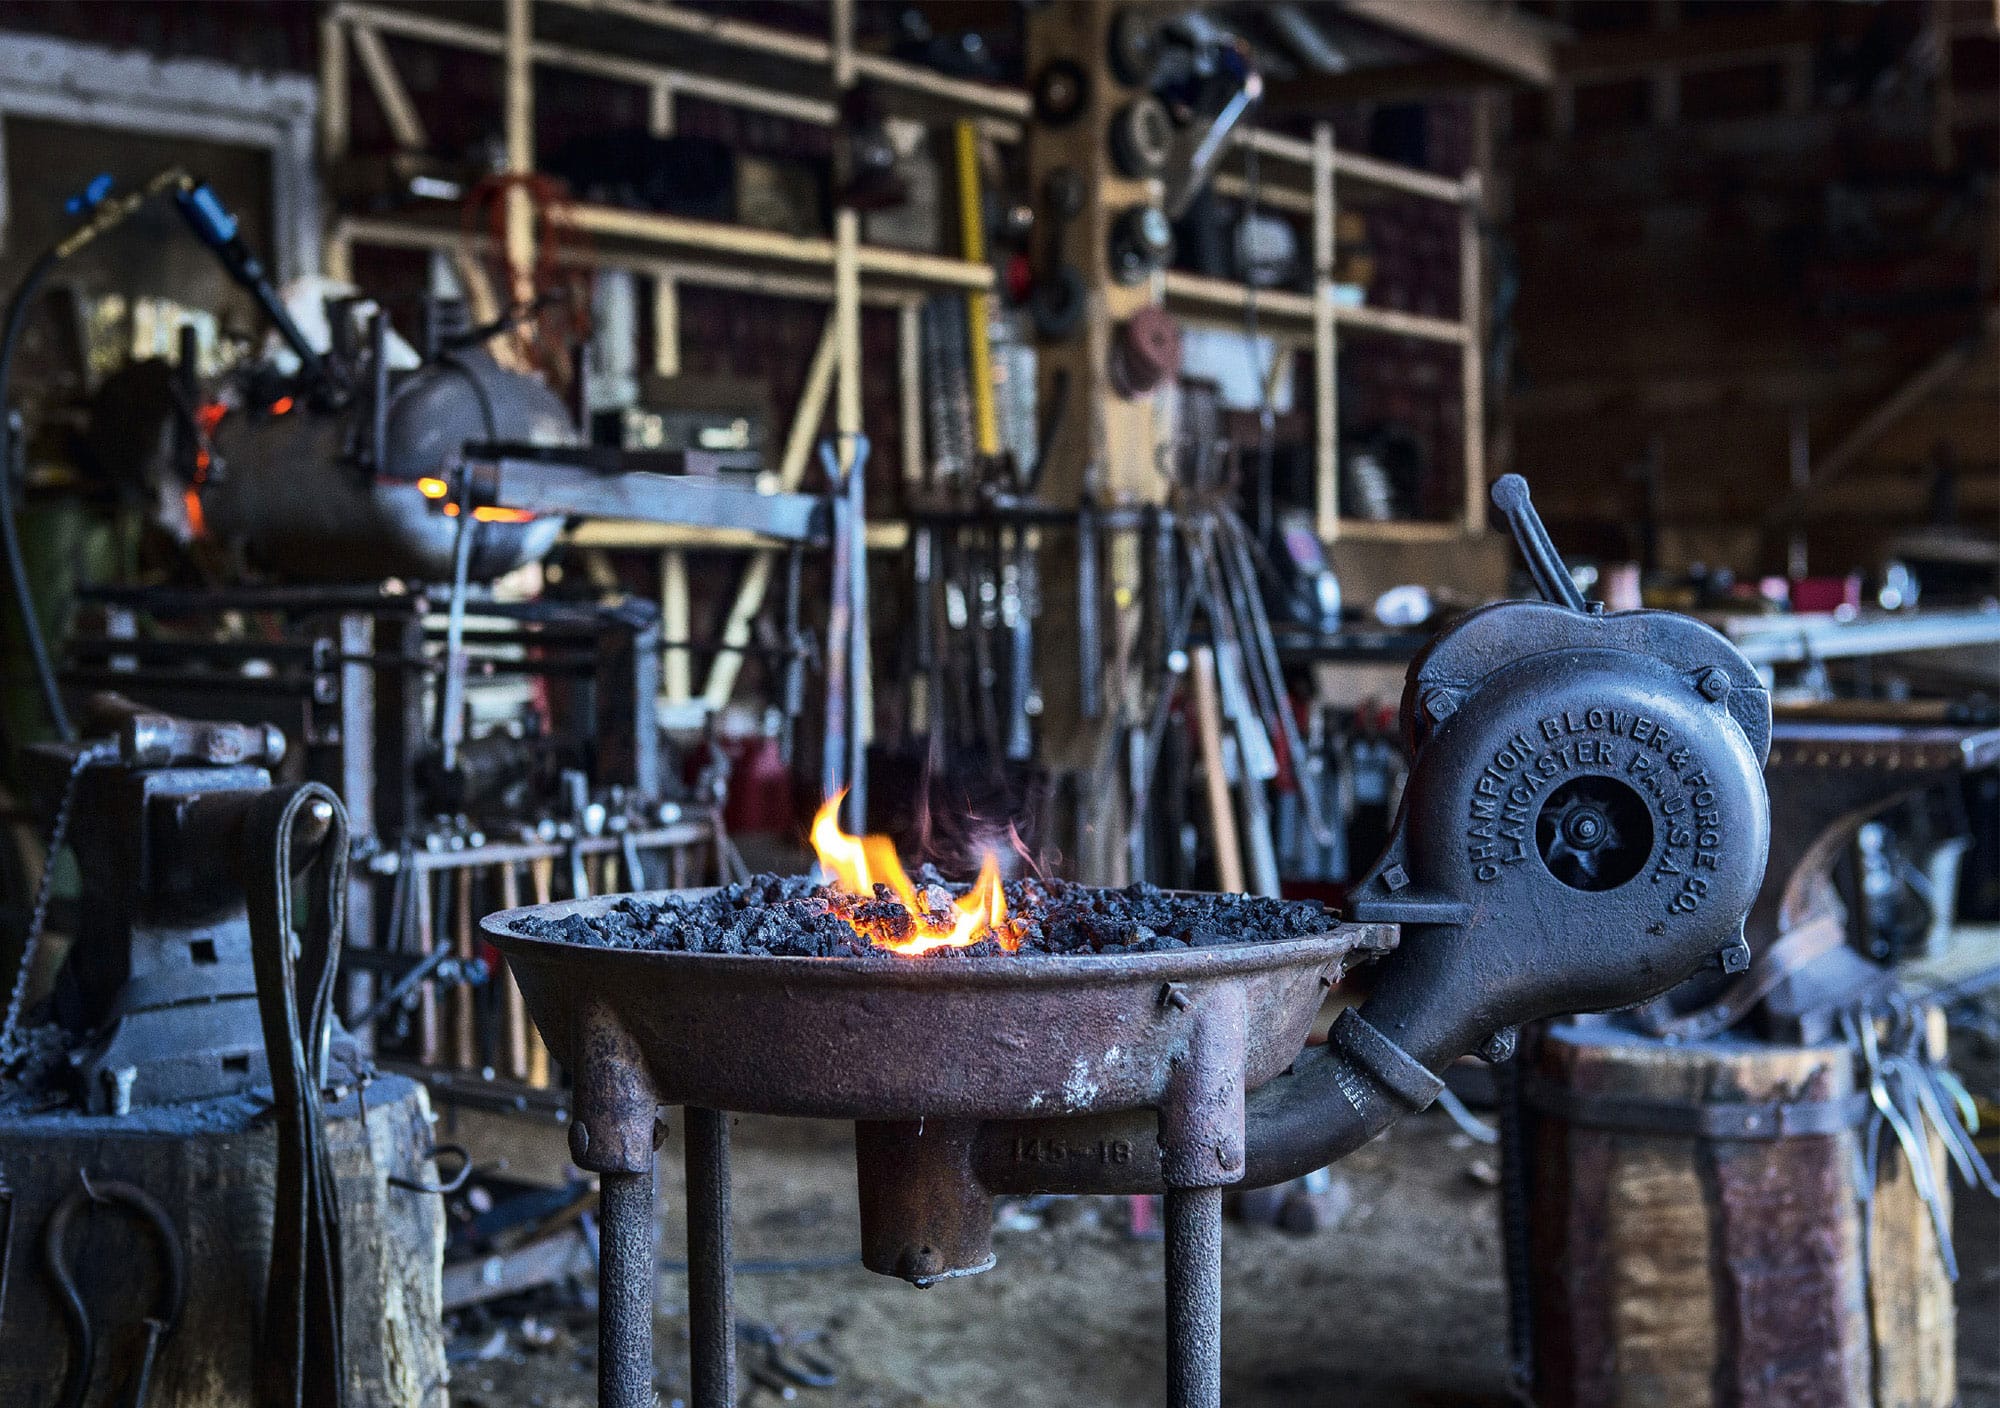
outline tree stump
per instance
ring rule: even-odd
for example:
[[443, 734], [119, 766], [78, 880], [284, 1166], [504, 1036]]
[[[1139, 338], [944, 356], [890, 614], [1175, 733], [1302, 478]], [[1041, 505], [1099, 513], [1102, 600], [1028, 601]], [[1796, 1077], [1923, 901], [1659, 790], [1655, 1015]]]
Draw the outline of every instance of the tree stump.
[[[160, 1349], [146, 1408], [250, 1408], [256, 1337], [268, 1269], [276, 1148], [272, 1127], [257, 1101], [235, 1097], [111, 1117], [64, 1110], [0, 1121], [0, 1173], [14, 1194], [12, 1228], [0, 1203], [0, 1230], [9, 1230], [5, 1303], [0, 1305], [0, 1404], [58, 1403], [77, 1352], [45, 1255], [42, 1236], [51, 1212], [87, 1176], [93, 1183], [124, 1181], [152, 1194], [173, 1216], [185, 1255], [186, 1308]], [[442, 1338], [441, 1277], [444, 1213], [440, 1196], [390, 1184], [391, 1177], [434, 1186], [431, 1116], [423, 1089], [402, 1077], [379, 1076], [358, 1096], [327, 1104], [327, 1125], [339, 1196], [346, 1313], [347, 1402], [355, 1408], [445, 1408], [447, 1377]], [[141, 1317], [151, 1313], [161, 1284], [161, 1258], [149, 1233], [124, 1213], [85, 1211], [70, 1225], [68, 1255], [98, 1341], [87, 1407], [125, 1403], [143, 1336]]]
[[1537, 1401], [1550, 1408], [1945, 1408], [1956, 1402], [1952, 1302], [1929, 1219], [1892, 1137], [1885, 1145], [1870, 1237], [1864, 1237], [1858, 1178], [1857, 1071], [1845, 1044], [1786, 1046], [1733, 1037], [1675, 1044], [1581, 1021], [1552, 1027], [1532, 1058], [1526, 1084]]

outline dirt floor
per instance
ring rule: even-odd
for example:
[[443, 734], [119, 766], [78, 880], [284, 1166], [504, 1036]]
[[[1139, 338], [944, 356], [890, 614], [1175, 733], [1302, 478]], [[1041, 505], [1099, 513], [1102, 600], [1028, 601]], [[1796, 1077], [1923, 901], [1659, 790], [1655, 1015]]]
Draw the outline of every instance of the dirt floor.
[[[748, 1380], [767, 1354], [749, 1338], [771, 1330], [840, 1371], [836, 1387], [797, 1389], [796, 1402], [820, 1408], [1052, 1408], [1059, 1404], [1150, 1405], [1162, 1396], [1161, 1244], [1132, 1237], [1123, 1199], [1060, 1200], [1007, 1210], [996, 1236], [996, 1269], [925, 1291], [864, 1271], [855, 1259], [856, 1209], [848, 1128], [744, 1118], [736, 1125], [735, 1206], [745, 1405], [777, 1405], [782, 1395]], [[1408, 1121], [1339, 1165], [1325, 1203], [1337, 1216], [1318, 1232], [1303, 1236], [1231, 1222], [1226, 1234], [1224, 1400], [1234, 1408], [1498, 1408], [1505, 1404], [1504, 1307], [1489, 1153], [1435, 1114]], [[531, 1322], [471, 1313], [453, 1342], [453, 1403], [482, 1408], [583, 1408], [594, 1401], [593, 1317], [575, 1303], [542, 1305]], [[2000, 1216], [1987, 1200], [1961, 1200], [1961, 1408], [2000, 1408]], [[523, 1175], [559, 1173], [565, 1163], [559, 1129], [470, 1118], [454, 1133], [483, 1152], [506, 1146], [510, 1167]], [[685, 1393], [685, 1281], [674, 1268], [661, 1275], [658, 1338], [660, 1403], [673, 1406]], [[663, 1149], [661, 1259], [672, 1269], [683, 1245], [678, 1149]]]

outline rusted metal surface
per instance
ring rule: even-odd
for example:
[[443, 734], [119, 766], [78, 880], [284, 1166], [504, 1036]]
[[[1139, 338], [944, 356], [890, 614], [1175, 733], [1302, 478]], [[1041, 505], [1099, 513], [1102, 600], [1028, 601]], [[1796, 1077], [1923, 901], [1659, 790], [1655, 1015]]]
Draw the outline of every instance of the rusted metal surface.
[[1221, 1408], [1221, 1296], [1222, 1191], [1219, 1187], [1171, 1188], [1165, 1196], [1167, 1344], [1167, 1408]]
[[[820, 959], [634, 951], [533, 939], [512, 927], [526, 913], [550, 918], [609, 907], [614, 896], [497, 913], [483, 923], [516, 972], [531, 1014], [556, 1054], [578, 1073], [578, 1119], [589, 1123], [593, 1151], [600, 1137], [590, 1099], [601, 1096], [629, 1125], [638, 1119], [627, 1099], [645, 1085], [656, 1103], [788, 1116], [880, 1120], [1065, 1116], [1158, 1106], [1175, 1083], [1177, 1064], [1219, 1007], [1242, 1001], [1242, 1089], [1253, 1089], [1282, 1072], [1299, 1052], [1325, 989], [1353, 962], [1391, 948], [1394, 930], [1385, 925], [1337, 925], [1323, 936], [1132, 956]], [[632, 1081], [629, 1093], [604, 1087]]]
[[1355, 960], [1393, 946], [1387, 926], [1342, 926], [1309, 938], [1133, 956], [785, 958], [620, 949], [527, 937], [514, 927], [522, 917], [589, 913], [619, 902], [610, 897], [496, 913], [484, 925], [515, 971], [530, 1015], [576, 1076], [571, 1157], [603, 1174], [599, 1394], [600, 1408], [639, 1408], [652, 1397], [652, 1156], [661, 1104], [688, 1106], [689, 1252], [694, 1401], [698, 1408], [723, 1408], [734, 1399], [729, 1271], [727, 1111], [855, 1119], [867, 1265], [921, 1284], [991, 1266], [991, 1196], [973, 1175], [980, 1120], [1044, 1115], [1070, 1121], [1117, 1111], [1159, 1110], [1146, 1150], [1106, 1144], [1101, 1159], [1151, 1159], [1169, 1183], [1169, 1401], [1173, 1408], [1218, 1408], [1220, 1401], [1220, 1185], [1242, 1178], [1245, 1161], [1244, 1093], [1282, 1073], [1300, 1051], [1324, 993]]
[[871, 1270], [926, 1286], [948, 1278], [973, 1274], [992, 1268], [995, 1259], [992, 1244], [993, 1196], [982, 1187], [972, 1167], [972, 1152], [979, 1133], [977, 1121], [927, 1120], [916, 1122], [857, 1122], [856, 1154], [863, 1264]]
[[600, 1182], [598, 1408], [654, 1408], [653, 1303], [656, 1280], [655, 1255], [656, 1221], [654, 1172], [650, 1164], [641, 1172], [604, 1173]]

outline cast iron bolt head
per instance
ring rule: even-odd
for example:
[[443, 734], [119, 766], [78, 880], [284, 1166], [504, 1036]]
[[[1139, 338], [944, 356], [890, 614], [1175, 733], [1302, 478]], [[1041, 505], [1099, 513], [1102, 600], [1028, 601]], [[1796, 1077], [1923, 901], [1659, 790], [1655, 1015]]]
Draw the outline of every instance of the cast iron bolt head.
[[1751, 962], [1751, 951], [1746, 939], [1740, 934], [1726, 945], [1719, 953], [1720, 966], [1725, 974], [1736, 974], [1747, 970]]
[[1163, 987], [1160, 998], [1162, 1005], [1177, 1011], [1187, 1010], [1192, 1004], [1192, 998], [1187, 988], [1180, 983], [1168, 983]]
[[1712, 702], [1721, 702], [1730, 693], [1731, 683], [1726, 673], [1718, 667], [1707, 667], [1696, 676], [1696, 687], [1703, 696]]
[[1388, 868], [1383, 874], [1383, 884], [1392, 892], [1408, 887], [1409, 881], [1406, 871], [1399, 865], [1395, 865]]
[[1218, 1143], [1215, 1147], [1217, 1163], [1222, 1170], [1232, 1172], [1238, 1168], [1241, 1162], [1241, 1154], [1232, 1142], [1225, 1141]]
[[568, 1139], [572, 1162], [581, 1166], [590, 1146], [590, 1135], [586, 1124], [581, 1119], [574, 1119], [569, 1126]]
[[1455, 712], [1458, 706], [1458, 700], [1452, 691], [1441, 687], [1428, 690], [1422, 697], [1422, 704], [1425, 712], [1433, 723], [1441, 724]]
[[1594, 810], [1585, 809], [1574, 812], [1568, 819], [1564, 828], [1571, 842], [1582, 847], [1592, 847], [1603, 839], [1605, 825], [1603, 817]]
[[1490, 1035], [1480, 1048], [1480, 1056], [1490, 1064], [1500, 1064], [1512, 1058], [1517, 1048], [1518, 1032], [1513, 1028], [1504, 1028]]

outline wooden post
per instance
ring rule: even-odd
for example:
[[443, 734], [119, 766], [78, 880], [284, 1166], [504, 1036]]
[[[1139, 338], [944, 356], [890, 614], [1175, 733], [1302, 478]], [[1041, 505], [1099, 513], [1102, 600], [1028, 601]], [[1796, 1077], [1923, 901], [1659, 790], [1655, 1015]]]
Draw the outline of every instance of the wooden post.
[[347, 28], [337, 13], [329, 12], [321, 19], [319, 29], [320, 61], [320, 107], [319, 112], [320, 160], [327, 165], [347, 156], [350, 142], [350, 105]]
[[[463, 1070], [475, 1069], [479, 1064], [475, 994], [469, 983], [460, 980], [451, 990], [454, 1037], [454, 1065]], [[454, 871], [453, 920], [455, 957], [467, 966], [475, 956], [472, 916], [472, 876], [470, 868], [461, 866]]]
[[1315, 525], [1319, 538], [1331, 543], [1339, 532], [1339, 477], [1338, 334], [1334, 308], [1337, 229], [1333, 131], [1327, 122], [1314, 127], [1312, 184], [1314, 285], [1313, 336], [1315, 375]]
[[[1067, 409], [1038, 471], [1037, 495], [1057, 507], [1074, 507], [1088, 492], [1105, 506], [1163, 503], [1168, 485], [1156, 455], [1161, 397], [1121, 397], [1110, 381], [1111, 351], [1118, 324], [1161, 297], [1160, 279], [1124, 286], [1111, 275], [1109, 249], [1111, 224], [1127, 208], [1162, 199], [1161, 182], [1124, 177], [1111, 162], [1109, 132], [1112, 116], [1137, 93], [1120, 82], [1108, 64], [1110, 26], [1119, 6], [1110, 0], [1073, 0], [1029, 9], [1027, 20], [1028, 74], [1058, 59], [1082, 63], [1088, 74], [1086, 107], [1076, 120], [1058, 129], [1031, 123], [1028, 132], [1029, 183], [1040, 215], [1044, 180], [1059, 166], [1075, 171], [1087, 194], [1082, 211], [1067, 224], [1065, 253], [1089, 291], [1085, 317], [1071, 337], [1038, 347], [1038, 403], [1048, 406], [1056, 377], [1067, 379]], [[1121, 693], [1106, 690], [1110, 706], [1097, 721], [1083, 718], [1080, 706], [1074, 552], [1065, 533], [1042, 533], [1041, 593], [1045, 606], [1035, 630], [1036, 677], [1044, 705], [1038, 724], [1041, 754], [1054, 772], [1082, 773], [1098, 767], [1120, 718]], [[1129, 627], [1139, 608], [1135, 594], [1111, 597], [1108, 588], [1102, 627], [1106, 645], [1135, 639]], [[1080, 879], [1105, 884], [1122, 847], [1079, 845]], [[1116, 833], [1114, 789], [1100, 789], [1090, 800], [1099, 834]]]
[[[838, 348], [838, 321], [830, 315], [814, 355], [780, 461], [779, 491], [794, 492], [802, 482], [824, 414], [833, 378]], [[720, 710], [728, 702], [742, 663], [742, 653], [749, 640], [751, 624], [762, 605], [778, 555], [775, 550], [758, 550], [748, 565], [722, 632], [722, 648], [711, 666], [704, 690], [704, 699], [711, 710]]]
[[1482, 200], [1483, 185], [1476, 172], [1466, 177], [1466, 195], [1461, 205], [1460, 318], [1467, 332], [1461, 347], [1464, 525], [1467, 535], [1477, 535], [1485, 529], [1487, 494], [1485, 455], [1485, 363], [1486, 321], [1485, 317]]
[[901, 414], [902, 469], [905, 485], [920, 486], [927, 479], [924, 437], [924, 407], [922, 377], [921, 299], [907, 297], [898, 306], [899, 409]]
[[[653, 277], [653, 295], [654, 371], [661, 378], [678, 376], [680, 369], [680, 323], [678, 301], [678, 280], [657, 271]], [[670, 81], [663, 78], [650, 85], [649, 132], [656, 137], [671, 136], [676, 126], [675, 91]]]
[[673, 704], [686, 703], [692, 695], [691, 656], [688, 646], [691, 630], [691, 595], [685, 549], [671, 548], [661, 552], [661, 629], [667, 643], [663, 656], [662, 686], [666, 699]]
[[[535, 162], [531, 0], [505, 0], [503, 112], [506, 169], [509, 176], [523, 179], [533, 172]], [[511, 278], [510, 297], [515, 304], [526, 305], [534, 299], [534, 208], [527, 189], [517, 181], [506, 192], [505, 250]]]

